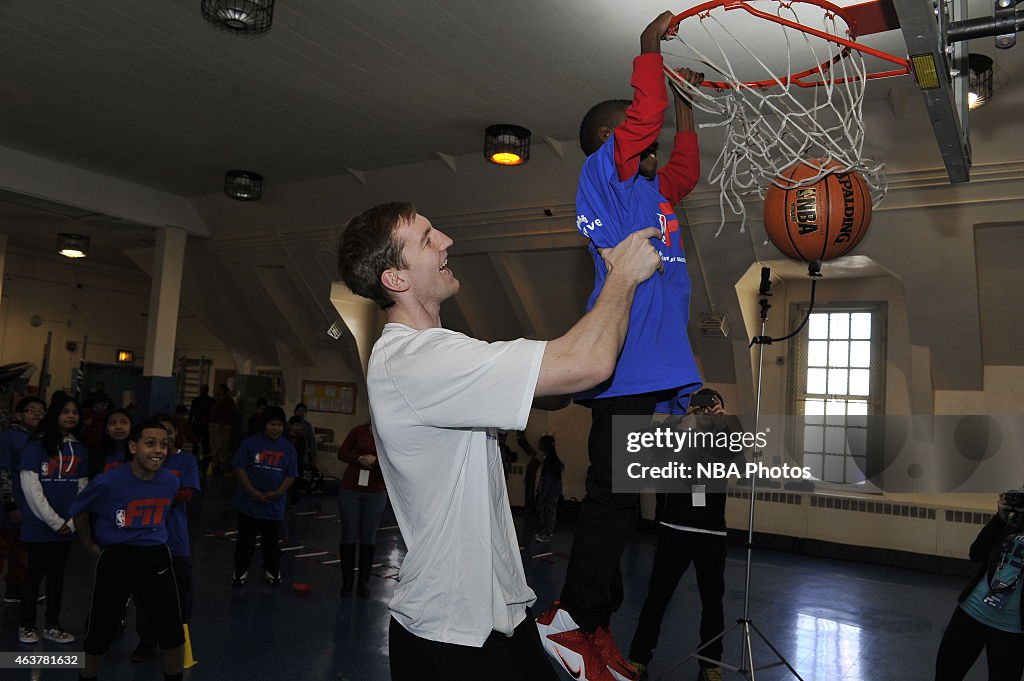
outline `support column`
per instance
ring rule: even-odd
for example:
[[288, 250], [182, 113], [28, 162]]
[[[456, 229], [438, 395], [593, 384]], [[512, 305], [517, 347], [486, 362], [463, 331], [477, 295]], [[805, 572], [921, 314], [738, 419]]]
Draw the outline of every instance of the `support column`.
[[184, 258], [187, 235], [185, 231], [177, 228], [166, 227], [158, 231], [154, 258], [143, 373], [137, 384], [136, 403], [143, 418], [159, 412], [172, 413], [177, 399], [177, 388], [176, 379], [173, 375], [175, 362], [175, 346]]

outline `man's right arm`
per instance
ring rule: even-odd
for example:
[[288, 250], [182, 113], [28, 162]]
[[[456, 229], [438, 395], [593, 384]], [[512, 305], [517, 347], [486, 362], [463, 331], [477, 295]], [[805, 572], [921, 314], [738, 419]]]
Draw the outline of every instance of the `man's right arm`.
[[613, 373], [627, 332], [629, 315], [636, 287], [661, 267], [661, 258], [648, 240], [661, 236], [658, 228], [647, 228], [631, 234], [615, 248], [603, 250], [602, 254], [609, 271], [603, 287], [593, 307], [564, 335], [547, 343], [545, 349], [534, 397], [571, 394], [591, 388], [609, 378]]

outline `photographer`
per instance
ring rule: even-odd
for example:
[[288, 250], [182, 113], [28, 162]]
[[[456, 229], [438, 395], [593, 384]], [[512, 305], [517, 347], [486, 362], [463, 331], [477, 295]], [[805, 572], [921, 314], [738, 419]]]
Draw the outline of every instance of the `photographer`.
[[970, 559], [981, 564], [977, 575], [959, 597], [959, 605], [955, 610], [943, 636], [936, 659], [936, 681], [961, 681], [985, 648], [989, 670], [988, 678], [997, 681], [1019, 680], [1024, 672], [1024, 656], [1020, 653], [1024, 640], [1024, 611], [1021, 606], [1021, 575], [1024, 544], [1024, 489], [1016, 489], [1000, 494], [998, 502], [998, 512], [981, 531], [969, 550]]
[[[694, 484], [690, 492], [665, 494], [657, 517], [660, 533], [647, 595], [630, 648], [630, 662], [640, 678], [644, 678], [658, 640], [663, 616], [681, 577], [692, 563], [695, 568], [701, 603], [700, 639], [703, 646], [724, 631], [724, 614], [723, 607], [727, 528], [725, 518], [726, 480], [713, 480], [714, 488], [708, 490], [705, 485]], [[704, 387], [691, 400], [688, 415], [674, 427], [704, 432], [731, 433], [741, 430], [738, 419], [727, 415], [724, 399], [717, 391]], [[739, 455], [724, 448], [708, 447], [686, 453], [702, 462], [733, 460]], [[721, 669], [712, 663], [702, 660], [698, 681], [722, 681]], [[723, 652], [720, 638], [702, 650], [704, 657], [720, 660]]]

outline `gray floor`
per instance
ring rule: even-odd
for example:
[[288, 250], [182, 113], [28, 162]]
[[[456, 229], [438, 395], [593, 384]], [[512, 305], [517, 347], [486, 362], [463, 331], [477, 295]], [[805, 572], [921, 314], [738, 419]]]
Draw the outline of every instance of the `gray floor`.
[[[235, 525], [223, 486], [215, 484], [193, 508], [195, 610], [191, 625], [192, 647], [199, 664], [185, 674], [190, 680], [241, 679], [383, 681], [387, 679], [387, 604], [405, 548], [389, 514], [380, 535], [370, 599], [338, 598], [337, 544], [339, 529], [335, 500], [330, 495], [304, 498], [295, 512], [289, 514], [283, 536], [288, 556], [281, 567], [286, 583], [276, 589], [256, 579], [240, 590], [229, 586], [233, 541], [222, 533]], [[757, 551], [753, 563], [750, 613], [753, 622], [808, 681], [924, 681], [931, 679], [936, 648], [964, 580], [911, 571]], [[652, 679], [694, 679], [697, 667], [692, 659], [669, 671], [697, 647], [697, 591], [691, 572], [686, 574], [666, 615], [661, 642], [650, 668]], [[528, 578], [538, 595], [538, 612], [555, 598], [563, 580], [572, 527], [563, 522], [551, 545], [533, 545], [527, 516], [517, 516]], [[622, 563], [627, 580], [625, 605], [612, 622], [620, 646], [626, 651], [643, 598], [654, 551], [654, 535], [640, 531], [628, 546]], [[62, 621], [75, 635], [83, 633], [89, 594], [89, 557], [76, 545], [69, 568]], [[116, 641], [100, 679], [162, 679], [158, 660], [133, 665], [127, 658], [136, 641], [131, 622], [126, 633]], [[731, 623], [742, 615], [745, 550], [732, 546], [727, 566], [726, 619]], [[47, 641], [32, 647], [17, 644], [17, 607], [0, 608], [0, 651], [80, 651], [80, 641], [65, 647]], [[0, 671], [1, 679], [76, 679], [73, 670]], [[742, 636], [737, 629], [726, 638], [726, 661], [739, 662]], [[783, 667], [756, 672], [756, 680], [794, 679]], [[762, 665], [778, 659], [755, 637], [755, 664]], [[967, 679], [977, 681], [986, 678], [984, 660], [978, 662]], [[301, 595], [291, 588], [292, 581], [313, 584], [312, 592]], [[726, 679], [743, 678], [727, 672]]]

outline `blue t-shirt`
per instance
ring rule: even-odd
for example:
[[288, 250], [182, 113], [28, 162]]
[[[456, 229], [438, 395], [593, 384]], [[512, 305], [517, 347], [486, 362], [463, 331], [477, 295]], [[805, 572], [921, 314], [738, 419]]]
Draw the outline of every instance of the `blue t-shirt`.
[[123, 447], [116, 447], [108, 450], [104, 455], [103, 466], [100, 472], [104, 473], [119, 467], [127, 463], [130, 458], [126, 445]]
[[161, 468], [152, 479], [144, 480], [135, 476], [131, 465], [122, 465], [94, 478], [74, 501], [71, 507], [72, 514], [93, 513], [93, 535], [96, 543], [104, 547], [119, 544], [138, 546], [156, 546], [166, 544], [168, 540], [167, 523], [174, 497], [179, 488], [178, 477]]
[[[267, 439], [261, 432], [250, 436], [243, 441], [233, 458], [231, 463], [233, 467], [244, 470], [254, 488], [262, 492], [272, 491], [278, 488], [286, 477], [297, 477], [297, 454], [292, 444], [283, 436], [273, 441]], [[236, 492], [235, 505], [243, 513], [253, 518], [260, 519], [281, 520], [284, 516], [286, 505], [286, 494], [271, 502], [258, 502], [253, 500], [239, 484]]]
[[[74, 440], [66, 440], [60, 444], [57, 454], [44, 453], [42, 439], [37, 437], [29, 440], [22, 451], [19, 471], [32, 471], [38, 474], [44, 495], [51, 508], [62, 518], [66, 520], [73, 518], [70, 507], [78, 492], [78, 479], [87, 477], [88, 463], [88, 453], [84, 445]], [[21, 541], [33, 542], [71, 541], [74, 533], [60, 534], [36, 516], [28, 506], [23, 494], [21, 509], [22, 516]]]
[[[12, 491], [15, 503], [20, 508], [24, 507], [24, 498], [20, 483], [20, 468], [21, 452], [31, 436], [31, 432], [18, 425], [0, 433], [0, 468], [10, 471], [11, 477]], [[7, 513], [0, 509], [0, 528], [10, 528], [19, 526], [10, 520]]]
[[990, 580], [982, 578], [968, 596], [961, 602], [960, 607], [969, 615], [981, 623], [996, 629], [1012, 633], [1023, 633], [1021, 607], [1021, 591], [1024, 587], [1022, 580], [1022, 567], [1024, 567], [1024, 535], [1018, 534], [1009, 536], [1005, 541], [1001, 553], [1000, 561]]
[[[167, 520], [168, 539], [167, 544], [173, 556], [191, 556], [189, 539], [187, 509], [185, 504], [174, 504]], [[200, 487], [198, 465], [194, 455], [178, 449], [174, 454], [168, 455], [163, 465], [164, 469], [168, 471], [178, 478], [181, 488], [189, 488], [198, 491]]]
[[582, 169], [576, 200], [578, 230], [590, 240], [589, 249], [595, 265], [595, 287], [587, 305], [588, 310], [592, 308], [603, 286], [608, 271], [598, 249], [614, 247], [633, 232], [650, 227], [659, 227], [663, 238], [650, 240], [661, 255], [664, 269], [637, 287], [631, 309], [627, 336], [614, 373], [609, 380], [576, 396], [577, 400], [641, 394], [665, 390], [676, 390], [673, 397], [658, 404], [658, 412], [685, 413], [690, 394], [700, 388], [701, 382], [687, 333], [691, 285], [687, 270], [679, 222], [673, 205], [659, 192], [659, 178], [651, 180], [638, 175], [621, 182], [614, 164], [614, 132], [600, 149], [587, 158]]

